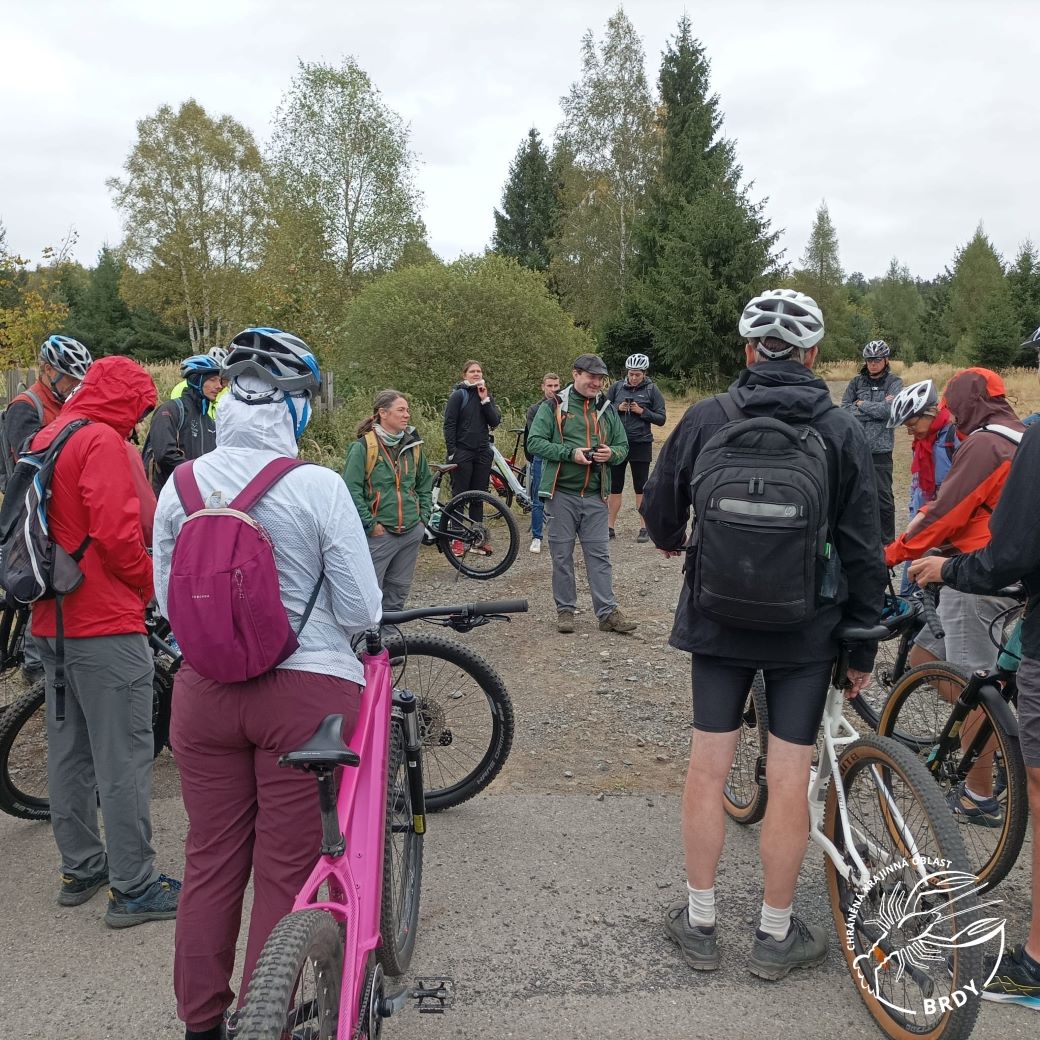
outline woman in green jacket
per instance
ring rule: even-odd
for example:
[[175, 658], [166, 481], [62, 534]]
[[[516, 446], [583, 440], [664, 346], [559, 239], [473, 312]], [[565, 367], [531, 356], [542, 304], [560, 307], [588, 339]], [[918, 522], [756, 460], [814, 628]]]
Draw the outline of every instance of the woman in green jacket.
[[422, 441], [410, 421], [408, 399], [394, 389], [379, 391], [373, 402], [373, 413], [358, 426], [357, 439], [348, 449], [343, 476], [364, 526], [377, 579], [383, 594], [383, 610], [403, 609], [410, 588], [425, 524], [429, 520], [432, 503], [432, 476], [422, 449]]

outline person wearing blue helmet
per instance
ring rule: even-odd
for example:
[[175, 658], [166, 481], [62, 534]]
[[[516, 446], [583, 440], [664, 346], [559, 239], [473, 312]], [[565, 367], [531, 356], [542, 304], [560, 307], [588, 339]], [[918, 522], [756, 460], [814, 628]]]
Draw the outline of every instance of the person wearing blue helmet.
[[182, 395], [160, 405], [154, 414], [143, 451], [144, 465], [157, 496], [178, 465], [212, 451], [216, 447], [215, 402], [223, 387], [221, 368], [216, 359], [208, 354], [197, 354], [187, 358], [181, 365], [181, 374], [186, 387]]

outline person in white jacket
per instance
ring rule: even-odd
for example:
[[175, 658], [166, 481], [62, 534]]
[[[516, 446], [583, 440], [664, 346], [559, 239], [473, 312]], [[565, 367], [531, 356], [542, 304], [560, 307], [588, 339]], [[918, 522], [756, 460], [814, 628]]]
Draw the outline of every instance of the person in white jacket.
[[[350, 637], [378, 624], [381, 617], [381, 597], [358, 512], [342, 479], [331, 470], [315, 465], [293, 468], [250, 511], [271, 537], [283, 604], [295, 632], [316, 589], [313, 610], [298, 635], [299, 648], [272, 671], [244, 683], [224, 684], [202, 677], [184, 662], [174, 689], [171, 737], [189, 821], [184, 878], [176, 927], [174, 981], [178, 1010], [189, 1040], [219, 1039], [224, 1016], [235, 996], [231, 983], [244, 891], [252, 874], [254, 897], [243, 971], [244, 989], [266, 939], [309, 874], [322, 839], [311, 778], [277, 766], [279, 755], [304, 743], [327, 714], [343, 714], [345, 738], [356, 723], [364, 676]], [[206, 506], [227, 505], [272, 459], [298, 455], [297, 442], [310, 417], [310, 399], [321, 382], [317, 361], [303, 341], [278, 329], [247, 329], [232, 342], [226, 365], [231, 390], [218, 404], [217, 449], [194, 462], [194, 476]], [[154, 574], [157, 605], [165, 614], [173, 550], [185, 516], [174, 481], [166, 483], [158, 500], [154, 534]]]

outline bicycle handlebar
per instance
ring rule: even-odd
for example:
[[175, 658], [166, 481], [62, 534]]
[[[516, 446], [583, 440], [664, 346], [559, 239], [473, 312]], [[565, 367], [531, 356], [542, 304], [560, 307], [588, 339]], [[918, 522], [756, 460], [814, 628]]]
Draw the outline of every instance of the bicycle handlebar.
[[412, 621], [426, 618], [455, 617], [461, 616], [466, 618], [485, 617], [489, 615], [519, 613], [527, 612], [529, 608], [528, 600], [512, 600], [490, 601], [448, 606], [421, 607], [398, 611], [384, 611], [381, 624], [385, 626], [402, 624]]
[[925, 619], [931, 633], [938, 639], [945, 639], [945, 633], [941, 622], [937, 614], [936, 606], [938, 598], [939, 585], [931, 584], [922, 588], [920, 600]]

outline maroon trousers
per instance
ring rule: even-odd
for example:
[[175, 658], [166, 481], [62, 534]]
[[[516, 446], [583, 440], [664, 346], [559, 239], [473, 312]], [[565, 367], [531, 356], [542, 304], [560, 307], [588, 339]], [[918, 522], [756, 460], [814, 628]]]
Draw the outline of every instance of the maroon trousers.
[[362, 691], [356, 683], [313, 673], [278, 669], [249, 683], [225, 685], [201, 677], [185, 663], [176, 676], [170, 740], [181, 776], [182, 794], [189, 821], [184, 876], [176, 923], [174, 982], [179, 1017], [189, 1029], [201, 1031], [217, 1025], [235, 997], [231, 984], [245, 889], [252, 872], [254, 895], [243, 974], [243, 994], [263, 946], [277, 922], [288, 911], [319, 856], [321, 828], [315, 780], [308, 774], [276, 765], [280, 755], [304, 744], [327, 714], [343, 714], [345, 735], [352, 733], [357, 721]]

